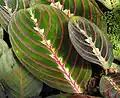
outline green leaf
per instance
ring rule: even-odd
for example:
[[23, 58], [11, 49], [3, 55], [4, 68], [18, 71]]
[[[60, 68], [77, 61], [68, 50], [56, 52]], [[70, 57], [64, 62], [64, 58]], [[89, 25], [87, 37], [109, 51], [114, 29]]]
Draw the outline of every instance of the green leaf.
[[3, 29], [0, 25], [0, 39], [3, 39], [3, 33], [4, 35], [3, 30]]
[[5, 53], [6, 53], [7, 50], [8, 52], [8, 46], [6, 42], [2, 39], [0, 39], [0, 57]]
[[43, 84], [42, 83], [42, 82], [38, 80], [29, 72], [28, 72], [18, 60], [15, 56], [11, 50], [8, 51], [4, 54], [2, 56], [0, 60], [1, 71], [0, 74], [2, 74], [2, 78], [1, 82], [4, 86], [8, 96], [10, 97], [8, 98], [26, 98], [34, 96], [38, 96], [40, 93], [42, 89]]
[[91, 67], [89, 63], [79, 56], [79, 55], [75, 50], [70, 41], [68, 33], [68, 29], [67, 27], [69, 18], [61, 11], [52, 7], [48, 5], [42, 5], [38, 4], [28, 9], [19, 11], [15, 14], [10, 23], [9, 28], [10, 40], [14, 51], [18, 58], [28, 70], [38, 78], [50, 86], [56, 88], [65, 92], [74, 93], [83, 93], [86, 88], [87, 83], [89, 80], [91, 76]]
[[103, 33], [95, 24], [82, 17], [76, 16], [75, 16], [71, 18], [68, 25], [69, 31], [69, 35], [72, 42], [75, 48], [80, 55], [85, 59], [93, 63], [95, 63], [101, 66], [105, 69], [109, 69], [114, 58], [113, 57], [112, 45], [108, 42]]
[[116, 74], [113, 74], [105, 76], [102, 76], [100, 83], [100, 90], [101, 94], [105, 97], [103, 98], [119, 98], [120, 96], [120, 73]]

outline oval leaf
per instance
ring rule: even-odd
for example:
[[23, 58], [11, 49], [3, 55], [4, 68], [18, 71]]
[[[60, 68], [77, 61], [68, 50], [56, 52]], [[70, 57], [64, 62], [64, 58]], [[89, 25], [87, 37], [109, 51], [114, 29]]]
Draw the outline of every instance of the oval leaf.
[[1, 82], [4, 86], [7, 93], [9, 97], [10, 98], [26, 98], [34, 96], [38, 96], [40, 93], [42, 89], [43, 84], [42, 83], [42, 82], [36, 79], [31, 73], [26, 70], [13, 54], [11, 50], [9, 50], [9, 51], [2, 55], [1, 59], [0, 60], [1, 71], [0, 74], [2, 74], [2, 78]]
[[100, 90], [101, 94], [105, 97], [103, 98], [119, 98], [120, 96], [120, 73], [116, 74], [115, 74], [104, 76], [102, 77], [100, 83]]
[[47, 5], [36, 5], [26, 10], [21, 10], [15, 14], [10, 23], [9, 28], [10, 40], [12, 44], [13, 49], [15, 53], [19, 59], [27, 69], [39, 79], [41, 80], [50, 86], [61, 90], [66, 92], [75, 93], [82, 93], [86, 88], [87, 83], [91, 76], [91, 67], [89, 63], [81, 58], [75, 50], [71, 43], [69, 39], [67, 26], [68, 20], [69, 19], [63, 12], [56, 9]]
[[109, 69], [110, 66], [113, 60], [112, 46], [107, 40], [99, 28], [93, 23], [82, 17], [76, 16], [75, 16], [71, 18], [68, 25], [69, 31], [69, 35], [72, 42], [75, 48], [80, 55], [85, 59], [93, 63], [95, 63], [101, 66], [105, 69]]

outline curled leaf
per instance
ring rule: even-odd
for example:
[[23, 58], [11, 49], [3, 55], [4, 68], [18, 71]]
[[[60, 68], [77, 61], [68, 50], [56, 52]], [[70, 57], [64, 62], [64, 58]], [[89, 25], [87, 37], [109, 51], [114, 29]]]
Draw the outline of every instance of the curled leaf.
[[101, 66], [105, 69], [109, 69], [114, 58], [113, 59], [113, 54], [112, 47], [111, 43], [109, 43], [101, 30], [93, 23], [82, 17], [76, 16], [75, 16], [71, 18], [68, 25], [69, 33], [70, 38], [75, 48], [80, 55], [85, 59], [93, 63], [95, 63]]

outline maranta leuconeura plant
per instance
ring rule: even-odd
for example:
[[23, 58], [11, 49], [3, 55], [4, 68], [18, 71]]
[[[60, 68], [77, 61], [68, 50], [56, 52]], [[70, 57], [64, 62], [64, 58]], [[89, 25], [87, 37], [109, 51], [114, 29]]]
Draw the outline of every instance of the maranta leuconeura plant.
[[[42, 89], [42, 82], [53, 88], [55, 88], [63, 92], [68, 93], [68, 95], [58, 95], [57, 94], [57, 98], [65, 97], [66, 98], [75, 98], [70, 96], [73, 94], [79, 94], [84, 93], [87, 89], [88, 83], [92, 77], [92, 73], [94, 73], [92, 69], [93, 65], [99, 66], [105, 71], [104, 75], [100, 78], [99, 91], [103, 97], [108, 98], [119, 98], [120, 94], [119, 79], [120, 66], [112, 60], [117, 59], [119, 63], [120, 58], [119, 31], [119, 27], [118, 29], [110, 27], [108, 24], [112, 23], [113, 26], [115, 24], [119, 26], [119, 12], [118, 14], [120, 1], [118, 0], [57, 0], [0, 0], [0, 25], [1, 29], [0, 31], [1, 35], [0, 46], [0, 81], [4, 87], [7, 93], [8, 97], [13, 98], [26, 98], [34, 96], [38, 96]], [[116, 21], [112, 21], [108, 20], [110, 14], [102, 12], [99, 7], [96, 1], [98, 1], [110, 10], [113, 16], [116, 17]], [[3, 28], [9, 35], [9, 39], [12, 47], [10, 49], [4, 40], [3, 35]], [[49, 98], [55, 98], [56, 96], [53, 96]], [[81, 97], [86, 98], [86, 96], [78, 96]], [[110, 74], [112, 69], [113, 75]], [[109, 72], [106, 71], [109, 70]]]

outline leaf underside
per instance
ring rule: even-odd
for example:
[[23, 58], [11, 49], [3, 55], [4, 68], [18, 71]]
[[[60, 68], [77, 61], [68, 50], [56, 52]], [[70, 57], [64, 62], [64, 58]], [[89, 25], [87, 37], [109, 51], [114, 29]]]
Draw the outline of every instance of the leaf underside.
[[85, 59], [93, 63], [95, 63], [101, 66], [105, 69], [109, 69], [114, 58], [113, 59], [113, 54], [112, 47], [111, 43], [108, 42], [103, 33], [95, 24], [82, 17], [76, 16], [75, 16], [71, 18], [68, 25], [69, 31], [69, 35], [72, 42], [75, 48], [80, 55]]

